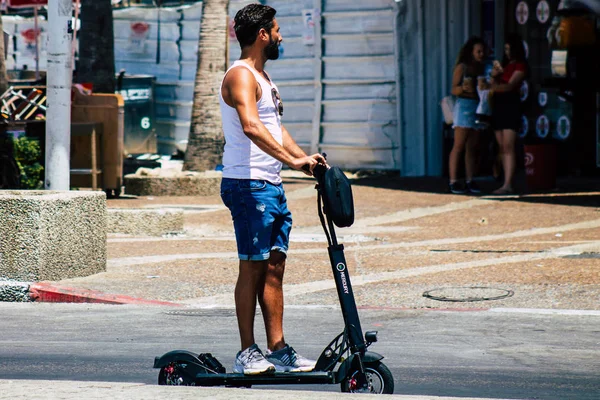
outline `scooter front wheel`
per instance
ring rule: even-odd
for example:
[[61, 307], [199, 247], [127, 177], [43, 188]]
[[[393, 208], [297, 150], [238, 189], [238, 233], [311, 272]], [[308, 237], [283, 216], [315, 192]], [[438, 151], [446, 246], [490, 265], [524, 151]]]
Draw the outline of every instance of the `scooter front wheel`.
[[378, 361], [365, 363], [364, 362], [363, 366], [366, 377], [366, 386], [360, 384], [360, 371], [357, 369], [350, 370], [347, 377], [340, 383], [342, 392], [353, 393], [387, 394], [393, 394], [394, 388], [394, 383], [392, 374], [386, 365]]

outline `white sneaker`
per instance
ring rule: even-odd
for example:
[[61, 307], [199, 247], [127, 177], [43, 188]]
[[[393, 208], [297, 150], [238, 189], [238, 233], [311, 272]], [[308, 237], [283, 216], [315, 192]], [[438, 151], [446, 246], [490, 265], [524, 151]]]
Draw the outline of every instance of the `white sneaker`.
[[275, 372], [275, 366], [264, 358], [265, 357], [256, 344], [254, 344], [243, 351], [237, 353], [233, 368], [233, 372], [238, 373], [242, 373], [246, 375], [252, 375]]
[[272, 352], [267, 349], [266, 359], [274, 365], [277, 371], [284, 372], [311, 372], [315, 367], [316, 361], [308, 359], [298, 354], [293, 348], [286, 344], [285, 348]]

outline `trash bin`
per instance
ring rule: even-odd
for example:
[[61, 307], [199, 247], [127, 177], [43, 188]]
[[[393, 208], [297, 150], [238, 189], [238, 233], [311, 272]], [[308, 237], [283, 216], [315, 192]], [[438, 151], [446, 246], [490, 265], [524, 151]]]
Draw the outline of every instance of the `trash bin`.
[[154, 89], [155, 77], [148, 75], [132, 75], [118, 74], [116, 92], [122, 96], [124, 101], [124, 151], [129, 154], [152, 153], [156, 153], [156, 134], [154, 126]]
[[555, 144], [537, 144], [533, 145], [524, 145], [524, 155], [527, 188], [532, 191], [553, 189], [556, 183], [557, 169], [557, 149]]

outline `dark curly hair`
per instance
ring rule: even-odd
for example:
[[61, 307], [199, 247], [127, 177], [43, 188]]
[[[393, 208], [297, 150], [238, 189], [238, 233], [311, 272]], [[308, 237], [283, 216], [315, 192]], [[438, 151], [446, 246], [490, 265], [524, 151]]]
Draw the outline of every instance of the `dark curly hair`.
[[[507, 44], [510, 46], [511, 58], [519, 62], [523, 63], [527, 63], [526, 53], [522, 38], [517, 33], [512, 33], [507, 36], [505, 42]], [[504, 54], [502, 62], [502, 66], [506, 66], [511, 60], [506, 57], [506, 54]]]
[[265, 29], [269, 34], [273, 26], [273, 21], [277, 11], [272, 7], [260, 4], [251, 4], [244, 7], [237, 12], [234, 19], [234, 28], [237, 39], [242, 49], [245, 47], [250, 46], [256, 41], [260, 29]]
[[484, 50], [484, 54], [488, 55], [487, 54], [487, 46], [485, 42], [480, 37], [476, 36], [471, 36], [463, 46], [459, 52], [455, 65], [456, 67], [460, 64], [465, 64], [469, 70], [476, 70], [476, 74], [478, 75], [482, 73], [484, 67], [482, 63], [478, 63], [479, 65], [475, 65], [475, 61], [473, 57], [473, 51], [475, 46], [479, 44], [483, 46]]

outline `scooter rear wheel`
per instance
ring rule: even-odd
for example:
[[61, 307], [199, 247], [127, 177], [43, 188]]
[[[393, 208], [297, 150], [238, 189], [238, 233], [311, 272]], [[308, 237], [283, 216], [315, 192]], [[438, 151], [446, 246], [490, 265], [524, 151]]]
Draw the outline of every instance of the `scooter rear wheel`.
[[161, 368], [159, 372], [158, 379], [158, 384], [161, 385], [195, 386], [195, 383], [192, 377], [185, 373], [184, 370], [178, 362], [172, 362], [166, 366]]
[[374, 362], [366, 363], [363, 365], [367, 381], [367, 387], [359, 387], [359, 377], [360, 371], [356, 369], [349, 371], [348, 375], [340, 384], [342, 392], [353, 393], [386, 394], [393, 394], [394, 388], [394, 382], [392, 374], [386, 365], [378, 361]]

